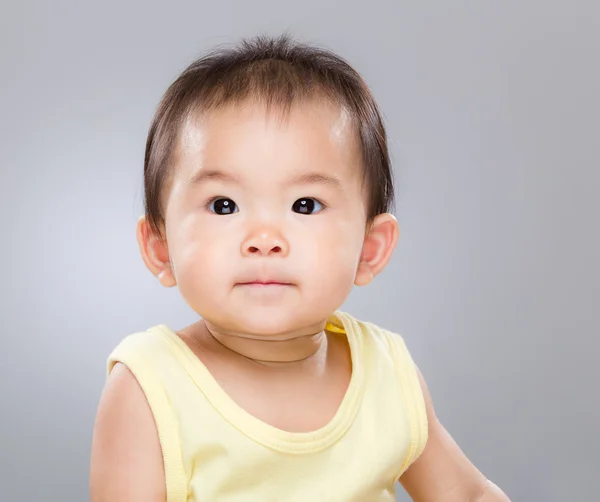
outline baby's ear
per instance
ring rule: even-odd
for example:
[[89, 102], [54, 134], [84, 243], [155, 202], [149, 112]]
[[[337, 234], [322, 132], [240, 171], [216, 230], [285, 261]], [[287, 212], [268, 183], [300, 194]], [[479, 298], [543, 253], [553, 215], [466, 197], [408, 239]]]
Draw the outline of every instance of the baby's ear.
[[376, 216], [366, 233], [360, 259], [357, 270], [354, 283], [359, 286], [364, 286], [370, 283], [376, 275], [382, 271], [389, 261], [391, 257], [399, 237], [399, 227], [396, 219], [391, 213], [386, 213]]
[[145, 264], [152, 274], [157, 277], [162, 285], [166, 287], [174, 287], [177, 283], [171, 265], [166, 238], [162, 239], [153, 232], [144, 214], [138, 219], [136, 230], [136, 236], [142, 257]]

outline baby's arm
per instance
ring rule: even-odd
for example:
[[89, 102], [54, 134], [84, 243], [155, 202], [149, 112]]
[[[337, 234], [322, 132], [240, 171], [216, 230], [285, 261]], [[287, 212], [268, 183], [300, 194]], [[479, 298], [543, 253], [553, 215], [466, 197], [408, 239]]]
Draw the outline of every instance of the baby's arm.
[[165, 502], [166, 494], [164, 470], [158, 434], [152, 413], [142, 390], [134, 376], [125, 365], [118, 363], [111, 372], [99, 403], [93, 437], [90, 471], [90, 502]]
[[411, 465], [401, 477], [400, 481], [407, 492], [415, 502], [432, 502], [436, 501], [453, 502], [510, 502], [507, 496], [495, 485], [490, 481], [471, 463], [436, 417], [431, 397], [421, 372], [417, 369], [424, 396], [428, 420], [428, 439], [424, 450], [420, 457]]

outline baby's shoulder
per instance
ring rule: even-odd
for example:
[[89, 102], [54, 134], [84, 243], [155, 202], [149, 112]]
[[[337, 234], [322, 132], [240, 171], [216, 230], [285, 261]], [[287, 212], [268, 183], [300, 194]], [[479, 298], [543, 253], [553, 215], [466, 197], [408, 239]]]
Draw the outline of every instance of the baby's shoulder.
[[172, 339], [177, 336], [172, 331], [167, 325], [156, 325], [145, 330], [131, 333], [121, 338], [109, 355], [107, 361], [107, 377], [117, 363], [122, 363], [131, 370], [135, 367], [154, 366], [164, 362], [168, 359], [173, 358], [176, 348], [177, 341]]
[[350, 314], [343, 312], [337, 312], [336, 317], [342, 321], [348, 333], [348, 336], [353, 336], [358, 338], [364, 343], [375, 343], [390, 349], [395, 348], [406, 348], [403, 336], [399, 333], [391, 330], [375, 322], [356, 318]]
[[337, 318], [344, 323], [349, 340], [364, 363], [382, 369], [387, 368], [392, 371], [400, 373], [404, 379], [407, 373], [413, 373], [415, 364], [403, 336], [399, 333], [367, 320], [360, 320], [346, 313], [338, 313]]

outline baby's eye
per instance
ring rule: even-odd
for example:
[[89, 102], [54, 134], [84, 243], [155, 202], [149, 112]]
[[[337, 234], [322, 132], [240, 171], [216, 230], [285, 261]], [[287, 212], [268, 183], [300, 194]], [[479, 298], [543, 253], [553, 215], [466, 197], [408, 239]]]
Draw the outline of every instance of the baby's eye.
[[317, 200], [309, 197], [305, 197], [297, 200], [293, 205], [292, 209], [296, 212], [300, 214], [312, 214], [324, 210], [324, 205]]
[[209, 210], [219, 215], [225, 215], [234, 213], [238, 211], [237, 205], [233, 200], [226, 198], [219, 198], [212, 201], [208, 206]]

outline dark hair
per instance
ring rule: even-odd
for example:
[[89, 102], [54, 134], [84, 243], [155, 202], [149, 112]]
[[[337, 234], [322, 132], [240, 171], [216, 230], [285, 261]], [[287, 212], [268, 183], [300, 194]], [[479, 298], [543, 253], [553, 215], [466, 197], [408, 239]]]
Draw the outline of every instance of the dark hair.
[[186, 119], [194, 112], [211, 110], [226, 104], [240, 102], [249, 98], [258, 99], [270, 109], [274, 106], [285, 115], [295, 101], [320, 97], [345, 107], [349, 112], [359, 137], [364, 168], [363, 175], [367, 196], [367, 222], [371, 221], [376, 215], [390, 211], [394, 201], [393, 173], [391, 169], [385, 128], [377, 105], [368, 87], [360, 75], [343, 58], [328, 50], [293, 41], [288, 34], [273, 38], [263, 35], [244, 40], [235, 48], [218, 48], [190, 64], [168, 88], [158, 106], [150, 127], [146, 144], [144, 170], [145, 213], [152, 230], [161, 237], [160, 227], [164, 224], [162, 197], [170, 176], [170, 168], [181, 129]]

